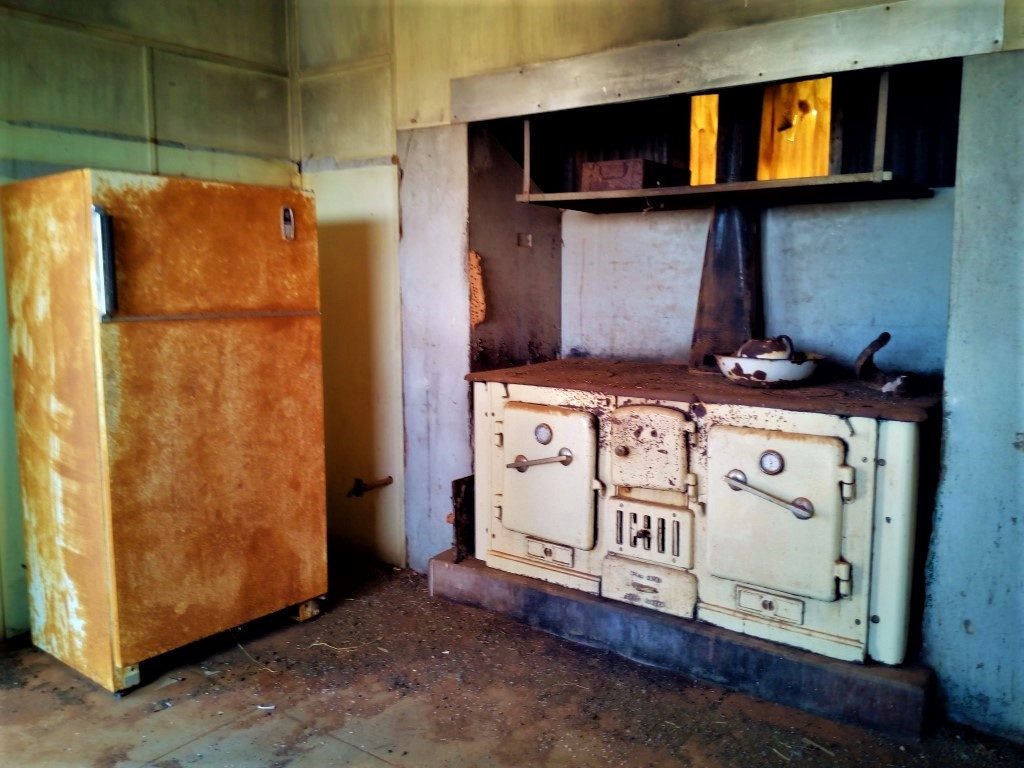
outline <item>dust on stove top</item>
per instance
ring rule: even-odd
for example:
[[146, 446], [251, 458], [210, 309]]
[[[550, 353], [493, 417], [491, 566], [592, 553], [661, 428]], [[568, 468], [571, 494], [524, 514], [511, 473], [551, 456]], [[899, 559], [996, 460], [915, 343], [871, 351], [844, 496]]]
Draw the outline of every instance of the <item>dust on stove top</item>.
[[465, 378], [472, 382], [490, 382], [581, 390], [622, 397], [641, 397], [646, 399], [688, 403], [697, 408], [704, 403], [722, 403], [839, 415], [916, 422], [926, 421], [942, 399], [938, 390], [913, 397], [894, 397], [872, 389], [847, 374], [825, 374], [817, 383], [805, 386], [777, 389], [752, 389], [733, 384], [716, 372], [698, 370], [679, 364], [644, 362], [596, 358], [568, 358], [560, 360], [502, 369], [469, 373]]

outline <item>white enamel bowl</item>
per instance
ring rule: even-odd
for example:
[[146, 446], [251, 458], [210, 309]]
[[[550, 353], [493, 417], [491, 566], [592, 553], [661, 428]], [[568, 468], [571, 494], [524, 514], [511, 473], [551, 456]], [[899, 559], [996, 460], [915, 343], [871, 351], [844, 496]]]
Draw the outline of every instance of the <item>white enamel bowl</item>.
[[731, 381], [744, 386], [765, 388], [792, 385], [811, 377], [823, 355], [808, 352], [800, 362], [787, 359], [772, 359], [719, 355], [715, 355], [720, 371]]

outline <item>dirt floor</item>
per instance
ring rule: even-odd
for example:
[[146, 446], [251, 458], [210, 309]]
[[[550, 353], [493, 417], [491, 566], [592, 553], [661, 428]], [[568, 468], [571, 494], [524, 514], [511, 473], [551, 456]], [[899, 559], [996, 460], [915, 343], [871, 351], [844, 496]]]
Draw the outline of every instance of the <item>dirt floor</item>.
[[162, 768], [185, 766], [460, 766], [685, 766], [716, 768], [730, 766], [972, 766], [1024, 766], [1024, 749], [959, 728], [941, 727], [920, 743], [904, 743], [636, 664], [545, 635], [499, 616], [429, 598], [425, 579], [412, 572], [351, 565], [360, 578], [334, 581], [324, 615], [302, 625], [277, 616], [186, 648], [143, 666], [143, 685], [118, 699], [33, 648], [7, 649], [0, 657], [0, 766], [154, 766]]

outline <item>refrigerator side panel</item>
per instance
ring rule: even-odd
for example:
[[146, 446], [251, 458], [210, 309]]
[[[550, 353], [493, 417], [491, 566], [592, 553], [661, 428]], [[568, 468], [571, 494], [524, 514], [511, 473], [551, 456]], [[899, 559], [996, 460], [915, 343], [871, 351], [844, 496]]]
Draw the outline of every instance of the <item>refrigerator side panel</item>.
[[32, 639], [36, 645], [109, 689], [125, 687], [120, 672], [113, 667], [112, 616], [109, 589], [107, 491], [104, 474], [101, 401], [98, 374], [99, 357], [98, 322], [94, 293], [92, 219], [88, 172], [77, 171], [4, 187], [0, 192], [8, 292], [20, 480], [22, 485]]
[[112, 217], [119, 317], [154, 317], [234, 314], [252, 312], [294, 312], [318, 309], [317, 233], [313, 201], [308, 193], [288, 188], [236, 185], [179, 178], [166, 178], [105, 172], [95, 174], [94, 193], [97, 202]]
[[133, 663], [326, 592], [326, 532], [320, 322], [318, 313], [301, 316], [105, 323], [102, 332], [111, 475], [115, 581], [121, 636], [118, 663]]

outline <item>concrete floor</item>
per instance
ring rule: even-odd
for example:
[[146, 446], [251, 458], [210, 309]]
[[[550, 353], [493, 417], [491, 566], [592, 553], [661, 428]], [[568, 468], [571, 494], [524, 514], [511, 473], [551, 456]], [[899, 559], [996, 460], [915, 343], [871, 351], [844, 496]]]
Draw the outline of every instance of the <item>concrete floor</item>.
[[729, 766], [1022, 766], [1024, 749], [953, 727], [942, 727], [920, 744], [895, 742], [875, 734], [638, 665], [544, 635], [502, 617], [429, 598], [424, 578], [410, 572], [351, 567], [362, 579], [332, 582], [333, 601], [323, 616], [302, 625], [277, 616], [184, 649], [143, 666], [143, 685], [119, 700], [33, 648], [8, 649], [0, 655], [0, 766], [178, 767], [183, 766], [461, 766], [686, 766], [714, 768]]

